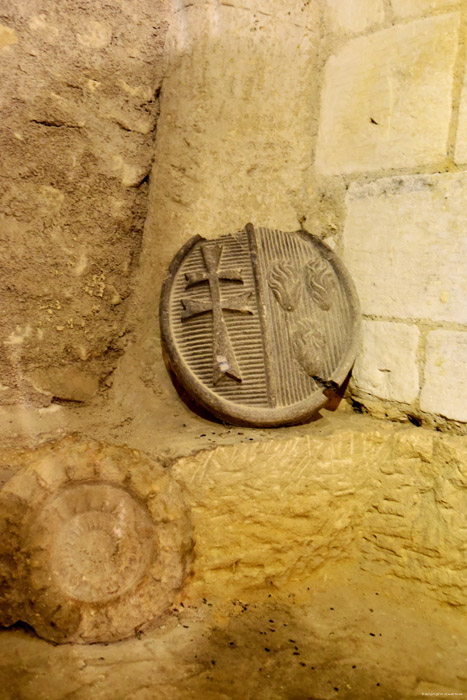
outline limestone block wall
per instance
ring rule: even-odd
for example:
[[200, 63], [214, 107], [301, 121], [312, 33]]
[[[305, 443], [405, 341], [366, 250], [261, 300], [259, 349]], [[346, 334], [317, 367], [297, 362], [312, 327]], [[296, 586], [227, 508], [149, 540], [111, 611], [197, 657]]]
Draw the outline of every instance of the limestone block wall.
[[464, 432], [467, 419], [467, 277], [465, 266], [467, 251], [467, 160], [466, 3], [446, 0], [355, 0], [343, 3], [326, 0], [319, 127], [315, 153], [315, 174], [343, 204], [343, 214], [337, 226], [337, 242], [359, 290], [363, 316], [363, 345], [354, 370], [352, 393], [356, 402], [377, 415], [421, 421]]

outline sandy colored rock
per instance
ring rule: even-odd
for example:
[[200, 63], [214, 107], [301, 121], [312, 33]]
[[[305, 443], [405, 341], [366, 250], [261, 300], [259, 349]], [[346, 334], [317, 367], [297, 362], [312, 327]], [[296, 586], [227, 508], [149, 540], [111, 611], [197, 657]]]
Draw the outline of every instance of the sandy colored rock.
[[420, 402], [422, 410], [432, 413], [439, 414], [458, 421], [467, 422], [467, 333], [460, 331], [437, 330], [429, 333], [427, 338], [425, 380], [421, 393]]
[[353, 370], [353, 378], [356, 386], [360, 390], [383, 398], [407, 403], [411, 403], [419, 394], [419, 381], [417, 361], [417, 353], [420, 335], [419, 331], [416, 327], [405, 324], [377, 321], [363, 321], [363, 346]]
[[53, 397], [66, 400], [82, 402], [90, 400], [97, 393], [99, 386], [98, 378], [94, 375], [84, 370], [81, 370], [74, 367], [68, 368], [59, 367], [46, 370], [40, 370], [31, 373], [31, 378], [39, 392], [50, 393]]
[[339, 0], [326, 0], [326, 4], [331, 24], [331, 29], [335, 31], [341, 31], [354, 33], [363, 31], [374, 25], [383, 21], [385, 17], [384, 4], [383, 0], [346, 0], [346, 3]]
[[465, 269], [458, 264], [467, 254], [467, 238], [465, 234], [467, 223], [467, 176], [463, 173], [385, 178], [370, 184], [355, 184], [350, 187], [347, 199], [348, 213], [344, 233], [344, 260], [352, 275], [358, 290], [363, 313], [394, 317], [400, 319], [429, 319], [439, 321], [467, 322]]
[[451, 95], [457, 46], [458, 13], [423, 19], [377, 32], [368, 36], [351, 40], [336, 54], [329, 59], [325, 71], [316, 159], [316, 167], [321, 174], [328, 175], [427, 165], [445, 157], [451, 113]]
[[267, 9], [255, 2], [244, 4], [188, 3], [174, 17], [168, 40], [168, 68], [164, 83], [153, 173], [155, 186], [151, 189], [151, 205], [145, 233], [143, 268], [152, 269], [153, 278], [160, 281], [176, 251], [195, 233], [210, 238], [238, 230], [247, 222], [286, 230], [296, 230], [304, 200], [305, 172], [309, 169], [312, 138], [309, 127], [313, 112], [314, 73], [318, 46], [318, 9], [312, 2], [295, 13], [280, 0], [271, 0]]
[[0, 322], [0, 376], [6, 391], [0, 391], [0, 402], [37, 401], [29, 380], [30, 371], [69, 366], [106, 378], [123, 348], [121, 337], [127, 330], [124, 301], [130, 293], [132, 274], [139, 251], [147, 199], [146, 177], [152, 164], [155, 127], [159, 109], [157, 96], [163, 72], [163, 46], [167, 26], [165, 6], [140, 0], [135, 3], [118, 2], [103, 8], [66, 2], [51, 7], [48, 3], [10, 2], [3, 3], [3, 22], [0, 32], [0, 70], [2, 86], [2, 116], [0, 129], [2, 194], [0, 224], [2, 232], [1, 273], [2, 318]]
[[464, 67], [464, 83], [461, 92], [459, 108], [459, 113], [456, 137], [455, 152], [455, 162], [460, 165], [467, 163], [467, 85], [466, 72]]
[[2, 700], [63, 700], [71, 695], [78, 700], [96, 699], [176, 700], [277, 700], [307, 698], [358, 700], [422, 700], [423, 693], [464, 694], [467, 690], [465, 675], [465, 617], [416, 594], [403, 582], [392, 577], [381, 579], [342, 566], [324, 570], [319, 578], [282, 592], [273, 587], [223, 603], [208, 595], [204, 601], [184, 600], [174, 608], [164, 627], [140, 634], [138, 638], [111, 645], [52, 645], [19, 629], [0, 633], [0, 679]]
[[70, 438], [15, 458], [20, 468], [6, 483], [0, 493], [3, 532], [0, 559], [1, 590], [0, 623], [8, 626], [19, 619], [31, 625], [39, 635], [53, 641], [79, 643], [118, 640], [132, 635], [147, 624], [153, 624], [164, 615], [183, 585], [190, 566], [192, 545], [190, 521], [179, 486], [173, 483], [160, 465], [150, 461], [135, 450], [80, 442]]
[[[465, 678], [465, 546], [466, 440], [412, 427], [400, 427], [352, 415], [342, 416], [321, 428], [319, 423], [283, 431], [270, 431], [266, 440], [220, 447], [177, 459], [164, 474], [182, 485], [186, 505], [192, 512], [195, 549], [192, 578], [188, 580], [161, 627], [144, 630], [134, 639], [115, 645], [50, 645], [19, 628], [0, 632], [2, 700], [57, 698], [73, 692], [79, 700], [88, 696], [91, 688], [95, 698], [154, 697], [192, 699], [205, 697], [243, 699], [247, 690], [253, 698], [318, 697], [330, 700], [338, 693], [349, 700], [421, 697], [425, 692], [461, 692], [467, 690]], [[83, 487], [97, 470], [107, 485], [126, 475], [126, 493], [142, 493], [162, 472], [134, 450], [68, 441], [36, 451], [1, 454], [14, 471], [2, 491], [8, 495], [10, 525], [16, 521], [13, 502], [23, 504], [41, 489], [64, 498], [63, 473]], [[61, 505], [49, 496], [33, 515], [38, 537], [43, 518], [56, 517], [47, 504]], [[69, 583], [73, 566], [63, 569]], [[32, 472], [41, 478], [31, 484]]]
[[462, 7], [462, 0], [391, 0], [392, 9], [397, 17], [404, 18], [423, 14], [427, 14], [431, 12], [444, 9], [448, 10], [457, 7]]
[[444, 436], [419, 428], [386, 429], [380, 422], [381, 429], [356, 431], [336, 430], [323, 436], [313, 434], [249, 444], [222, 447], [178, 460], [172, 468], [177, 480], [185, 486], [193, 513], [196, 558], [193, 585], [199, 594], [236, 595], [235, 591], [272, 585], [282, 588], [289, 582], [301, 580], [326, 563], [352, 558], [370, 572], [386, 575], [391, 573], [414, 583], [422, 580], [425, 591], [439, 600], [455, 605], [465, 605], [467, 601], [462, 582], [467, 570], [463, 533], [466, 523], [464, 503], [467, 491], [462, 456], [467, 448], [466, 438]]

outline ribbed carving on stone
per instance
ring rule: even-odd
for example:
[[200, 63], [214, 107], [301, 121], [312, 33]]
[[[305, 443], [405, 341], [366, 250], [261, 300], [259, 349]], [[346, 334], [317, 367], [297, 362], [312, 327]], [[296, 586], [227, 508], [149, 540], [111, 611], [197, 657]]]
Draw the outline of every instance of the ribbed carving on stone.
[[82, 443], [70, 438], [26, 455], [28, 464], [7, 482], [0, 493], [1, 514], [9, 523], [0, 542], [0, 578], [4, 593], [0, 606], [0, 624], [10, 625], [19, 620], [29, 623], [40, 636], [58, 642], [97, 642], [118, 640], [132, 635], [143, 627], [155, 622], [166, 612], [183, 583], [190, 567], [192, 555], [191, 523], [180, 489], [163, 468], [135, 450], [92, 443]]
[[318, 238], [303, 231], [290, 233], [246, 224], [244, 230], [211, 241], [195, 236], [185, 244], [173, 261], [163, 287], [161, 298], [161, 336], [169, 368], [188, 395], [203, 407], [227, 422], [259, 426], [276, 426], [306, 421], [328, 401], [327, 389], [343, 382], [352, 366], [358, 345], [360, 316], [357, 296], [348, 272], [335, 253]]

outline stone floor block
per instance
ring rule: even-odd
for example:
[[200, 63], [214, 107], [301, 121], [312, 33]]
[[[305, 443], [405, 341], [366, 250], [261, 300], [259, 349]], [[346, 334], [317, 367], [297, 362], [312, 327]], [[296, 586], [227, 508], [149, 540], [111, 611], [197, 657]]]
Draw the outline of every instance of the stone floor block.
[[420, 402], [422, 410], [439, 414], [449, 418], [463, 422], [467, 420], [467, 332], [444, 330], [436, 330], [428, 333], [426, 353], [425, 380], [422, 390]]
[[364, 321], [363, 326], [363, 348], [357, 359], [353, 373], [355, 381], [359, 389], [385, 399], [410, 403], [417, 397], [419, 390], [419, 380], [417, 362], [417, 351], [419, 339], [419, 331], [416, 327], [401, 323], [370, 321]]
[[350, 41], [335, 55], [330, 58], [326, 67], [316, 161], [318, 170], [327, 175], [403, 167], [412, 167], [431, 163], [445, 156], [451, 113], [451, 95], [453, 79], [453, 70], [457, 49], [458, 13], [451, 13], [393, 27]]
[[467, 175], [463, 173], [428, 176], [411, 176], [382, 179], [368, 185], [353, 185], [349, 190], [347, 200], [348, 212], [344, 233], [344, 259], [357, 285], [363, 313], [410, 319], [416, 318], [467, 323], [467, 306], [465, 302], [467, 287], [467, 276], [460, 262], [467, 257]]

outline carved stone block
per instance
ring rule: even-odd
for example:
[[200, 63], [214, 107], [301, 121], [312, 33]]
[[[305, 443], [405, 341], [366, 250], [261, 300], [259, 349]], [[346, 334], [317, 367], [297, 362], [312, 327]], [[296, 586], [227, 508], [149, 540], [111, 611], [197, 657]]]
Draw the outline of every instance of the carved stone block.
[[359, 305], [354, 286], [347, 271], [334, 252], [316, 237], [304, 232], [289, 233], [246, 225], [245, 230], [210, 241], [197, 236], [188, 241], [173, 260], [162, 290], [160, 316], [162, 341], [168, 365], [178, 381], [195, 401], [216, 416], [230, 423], [257, 426], [276, 426], [297, 423], [308, 419], [327, 402], [326, 388], [339, 386], [345, 379], [354, 362], [359, 334]]
[[4, 486], [0, 494], [0, 588], [0, 625], [8, 626], [20, 620], [32, 626], [41, 637], [58, 642], [93, 642], [114, 641], [130, 636], [162, 615], [170, 606], [177, 591], [181, 589], [190, 566], [192, 549], [191, 524], [180, 489], [163, 468], [135, 450], [92, 443], [79, 443], [71, 437], [57, 444], [52, 444], [33, 452], [25, 452], [19, 461], [24, 465]]

